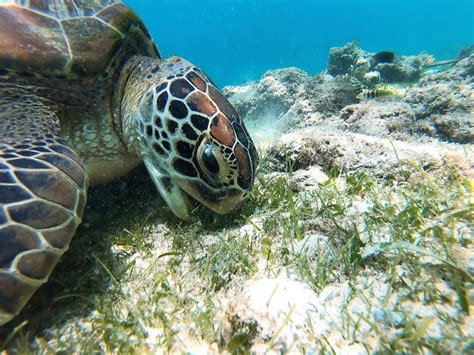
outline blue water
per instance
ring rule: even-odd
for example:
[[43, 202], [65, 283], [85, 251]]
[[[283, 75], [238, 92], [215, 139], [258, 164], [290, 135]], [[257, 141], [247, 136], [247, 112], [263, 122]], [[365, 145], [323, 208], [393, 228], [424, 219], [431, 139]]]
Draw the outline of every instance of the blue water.
[[299, 67], [313, 74], [326, 69], [329, 47], [340, 46], [355, 39], [363, 49], [370, 51], [392, 50], [401, 55], [410, 55], [426, 51], [440, 60], [455, 57], [460, 49], [474, 43], [474, 0], [267, 0], [125, 0], [143, 19], [159, 46], [163, 56], [179, 55], [202, 67], [220, 86], [238, 84], [258, 78], [269, 69], [293, 66]]

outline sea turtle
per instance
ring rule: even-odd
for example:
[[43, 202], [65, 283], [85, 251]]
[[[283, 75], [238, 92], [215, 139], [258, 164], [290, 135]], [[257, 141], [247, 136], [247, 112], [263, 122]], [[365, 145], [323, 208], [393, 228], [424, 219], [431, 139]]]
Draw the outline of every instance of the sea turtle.
[[190, 219], [190, 206], [197, 201], [218, 213], [227, 213], [237, 208], [252, 187], [258, 158], [255, 147], [243, 123], [234, 109], [204, 72], [186, 60], [176, 57], [163, 59], [141, 20], [126, 5], [114, 0], [0, 0], [0, 326], [17, 315], [40, 285], [45, 283], [57, 261], [66, 250], [83, 214], [88, 185], [100, 183], [122, 176], [140, 163], [144, 163], [159, 192], [174, 214], [183, 219]]

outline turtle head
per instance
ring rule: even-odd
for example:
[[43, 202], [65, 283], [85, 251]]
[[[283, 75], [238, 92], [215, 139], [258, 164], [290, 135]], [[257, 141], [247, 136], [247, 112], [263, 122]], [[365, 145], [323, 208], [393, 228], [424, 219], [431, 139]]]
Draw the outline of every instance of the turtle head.
[[238, 208], [252, 187], [258, 159], [257, 151], [248, 132], [236, 111], [215, 85], [200, 69], [181, 58], [174, 57], [164, 60], [156, 61], [146, 69], [141, 68], [142, 75], [154, 82], [139, 99], [135, 116], [135, 133], [138, 143], [137, 152], [142, 158], [161, 195], [175, 214], [182, 219], [189, 219], [194, 200], [221, 214], [228, 213]]

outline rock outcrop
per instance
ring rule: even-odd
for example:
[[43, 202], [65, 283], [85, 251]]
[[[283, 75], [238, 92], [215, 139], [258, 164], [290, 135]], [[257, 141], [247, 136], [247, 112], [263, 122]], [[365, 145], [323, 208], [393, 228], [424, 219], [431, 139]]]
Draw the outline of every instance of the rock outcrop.
[[474, 54], [467, 58], [460, 61], [447, 71], [425, 75], [417, 85], [406, 92], [403, 100], [411, 106], [416, 120], [416, 129], [418, 133], [440, 138], [449, 142], [470, 143], [474, 142]]
[[253, 82], [246, 85], [234, 87], [225, 87], [223, 91], [242, 117], [248, 121], [258, 120], [270, 116], [280, 119], [292, 121], [292, 117], [307, 113], [316, 113], [326, 116], [338, 113], [344, 106], [357, 101], [356, 97], [361, 90], [361, 85], [357, 80], [348, 76], [339, 76], [335, 77], [325, 74], [319, 74], [312, 77], [302, 70], [295, 68], [289, 68], [266, 72], [258, 82]]
[[335, 47], [330, 49], [328, 66], [327, 70], [330, 75], [351, 75], [362, 81], [369, 83], [373, 83], [374, 77], [383, 82], [390, 83], [402, 82], [404, 83], [417, 81], [421, 78], [425, 65], [432, 62], [433, 58], [425, 53], [415, 56], [405, 56], [395, 57], [394, 60], [383, 61], [377, 60], [377, 53], [367, 52], [358, 47], [355, 42], [351, 42], [342, 47]]
[[[474, 143], [474, 78], [474, 54], [445, 71], [427, 74], [416, 84], [406, 84], [398, 88], [402, 95], [394, 97], [389, 96], [381, 99], [373, 99], [361, 100], [358, 96], [364, 88], [360, 80], [352, 75], [339, 75], [333, 76], [323, 73], [312, 77], [300, 69], [292, 68], [269, 71], [258, 81], [241, 86], [224, 88], [224, 92], [246, 122], [266, 122], [275, 129], [278, 125], [280, 132], [292, 128], [316, 125], [381, 137], [406, 140], [428, 140], [434, 138], [449, 142], [462, 143]], [[355, 50], [352, 45], [344, 47], [350, 54]], [[347, 62], [344, 58], [335, 62], [342, 66]], [[340, 73], [344, 72], [332, 69], [327, 72]]]

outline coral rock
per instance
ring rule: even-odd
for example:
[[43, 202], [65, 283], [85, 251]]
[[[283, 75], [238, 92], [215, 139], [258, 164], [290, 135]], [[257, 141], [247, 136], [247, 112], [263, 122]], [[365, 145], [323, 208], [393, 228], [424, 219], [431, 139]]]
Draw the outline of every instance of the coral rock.
[[348, 74], [368, 84], [372, 84], [371, 79], [366, 77], [367, 73], [377, 71], [380, 75], [380, 79], [384, 82], [390, 83], [397, 82], [415, 82], [421, 78], [425, 64], [432, 61], [432, 57], [423, 53], [417, 56], [402, 56], [395, 58], [394, 63], [380, 63], [374, 59], [376, 53], [367, 52], [358, 47], [355, 42], [351, 42], [342, 47], [335, 47], [330, 49], [327, 72], [332, 75], [343, 75]]

